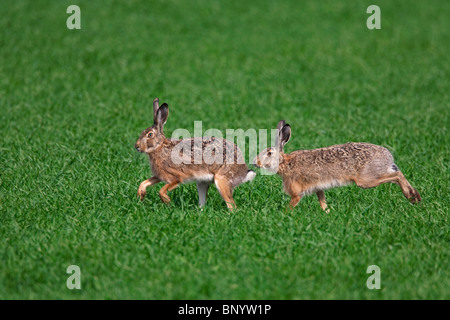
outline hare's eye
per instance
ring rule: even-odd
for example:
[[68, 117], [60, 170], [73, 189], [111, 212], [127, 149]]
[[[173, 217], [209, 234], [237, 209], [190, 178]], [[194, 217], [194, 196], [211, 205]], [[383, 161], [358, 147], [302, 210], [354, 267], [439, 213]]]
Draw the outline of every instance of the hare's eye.
[[153, 132], [149, 132], [148, 135], [149, 138], [152, 138], [153, 136]]
[[269, 158], [270, 157], [272, 156], [272, 152], [270, 151], [269, 150], [267, 154]]

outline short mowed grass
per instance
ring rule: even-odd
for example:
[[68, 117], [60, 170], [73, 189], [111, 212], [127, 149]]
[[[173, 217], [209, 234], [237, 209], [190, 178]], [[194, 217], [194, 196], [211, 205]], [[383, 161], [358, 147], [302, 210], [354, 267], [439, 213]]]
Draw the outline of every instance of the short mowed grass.
[[[274, 1], [3, 1], [0, 25], [0, 299], [449, 299], [449, 180], [450, 2], [446, 1]], [[258, 175], [253, 182], [239, 186], [233, 194], [239, 209], [230, 214], [215, 188], [210, 188], [205, 211], [198, 210], [196, 184], [185, 184], [169, 193], [173, 201], [165, 206], [158, 197], [160, 185], [148, 189], [147, 197], [142, 203], [135, 198], [140, 182], [152, 176], [147, 158], [133, 149], [140, 132], [152, 124], [152, 100], [156, 97], [170, 105], [170, 115], [164, 131], [169, 138], [175, 129], [186, 128], [192, 133], [194, 121], [202, 121], [203, 129], [273, 129], [281, 118], [292, 126], [292, 137], [285, 150], [311, 149], [353, 141], [369, 142], [389, 147], [405, 177], [421, 192], [423, 202], [413, 207], [403, 196], [398, 185], [383, 185], [366, 191], [353, 185], [325, 192], [332, 211], [327, 215], [320, 209], [316, 196], [305, 197], [293, 211], [284, 212], [290, 197], [284, 194], [279, 176]], [[381, 9], [382, 30], [368, 30], [366, 7], [376, 3]], [[72, 4], [80, 5], [82, 30], [66, 29], [67, 7]], [[69, 290], [66, 285], [68, 265], [78, 265], [81, 270], [82, 290]], [[366, 285], [370, 264], [381, 268], [381, 290], [369, 290]]]

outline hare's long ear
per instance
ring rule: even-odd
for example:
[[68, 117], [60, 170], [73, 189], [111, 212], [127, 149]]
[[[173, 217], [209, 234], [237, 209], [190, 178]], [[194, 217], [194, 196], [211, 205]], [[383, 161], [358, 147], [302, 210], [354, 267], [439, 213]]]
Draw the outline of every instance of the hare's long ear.
[[277, 135], [275, 139], [275, 145], [278, 146], [280, 142], [280, 138], [281, 130], [285, 124], [285, 120], [280, 120], [278, 124], [277, 125]]
[[153, 110], [154, 121], [155, 123], [156, 119], [157, 112], [159, 108], [159, 99], [157, 98], [155, 98], [153, 102]]
[[282, 150], [283, 152], [284, 145], [290, 140], [291, 134], [291, 128], [289, 124], [285, 124], [279, 132], [279, 143], [278, 145], [280, 153]]
[[285, 124], [285, 120], [280, 120], [277, 126], [277, 130], [281, 130]]
[[167, 103], [164, 103], [157, 111], [155, 120], [155, 124], [158, 130], [158, 132], [163, 133], [164, 126], [167, 120], [169, 113], [169, 111]]

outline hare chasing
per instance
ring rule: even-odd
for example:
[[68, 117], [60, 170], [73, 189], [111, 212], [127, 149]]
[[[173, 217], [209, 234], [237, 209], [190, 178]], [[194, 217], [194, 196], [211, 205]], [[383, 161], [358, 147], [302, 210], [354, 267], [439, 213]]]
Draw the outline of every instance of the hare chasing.
[[361, 188], [372, 188], [384, 183], [395, 183], [399, 185], [404, 195], [413, 204], [422, 200], [417, 190], [413, 188], [395, 164], [392, 154], [384, 147], [367, 143], [349, 143], [311, 150], [298, 150], [286, 155], [283, 151], [284, 145], [288, 142], [291, 136], [291, 127], [282, 120], [277, 124], [278, 134], [276, 141], [276, 145], [261, 152], [253, 161], [256, 166], [278, 173], [282, 178], [284, 191], [291, 196], [290, 207], [295, 207], [303, 196], [315, 192], [317, 195], [322, 209], [328, 213], [324, 190], [349, 184], [353, 182]]
[[197, 185], [200, 208], [206, 203], [206, 196], [210, 184], [214, 183], [229, 209], [232, 210], [237, 207], [232, 196], [234, 188], [242, 183], [253, 180], [256, 174], [253, 170], [248, 170], [241, 152], [235, 144], [224, 139], [216, 138], [194, 138], [178, 140], [169, 139], [164, 136], [163, 130], [169, 114], [169, 108], [165, 102], [160, 108], [158, 97], [153, 101], [153, 113], [154, 121], [153, 125], [142, 132], [135, 145], [136, 151], [148, 154], [153, 176], [140, 184], [137, 195], [142, 201], [145, 197], [147, 187], [162, 182], [166, 183], [159, 192], [159, 196], [165, 204], [171, 201], [167, 193], [183, 183], [196, 181]]

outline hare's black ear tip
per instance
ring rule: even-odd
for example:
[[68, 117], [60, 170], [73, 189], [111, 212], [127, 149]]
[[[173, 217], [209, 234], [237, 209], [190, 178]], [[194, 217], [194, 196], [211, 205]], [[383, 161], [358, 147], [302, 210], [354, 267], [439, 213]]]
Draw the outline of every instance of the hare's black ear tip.
[[167, 103], [163, 103], [161, 106], [161, 107], [165, 107], [168, 108], [168, 104]]

